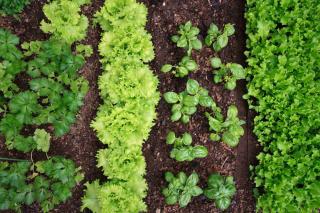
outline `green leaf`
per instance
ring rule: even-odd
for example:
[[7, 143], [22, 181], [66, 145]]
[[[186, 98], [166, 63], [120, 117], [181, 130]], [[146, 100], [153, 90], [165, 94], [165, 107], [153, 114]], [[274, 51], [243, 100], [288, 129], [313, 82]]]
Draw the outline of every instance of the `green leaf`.
[[37, 150], [48, 153], [50, 146], [50, 142], [51, 138], [50, 134], [45, 131], [46, 130], [40, 129], [36, 129], [34, 134], [33, 139], [36, 142], [37, 146]]
[[187, 82], [187, 84], [186, 88], [187, 92], [191, 95], [194, 95], [198, 93], [200, 87], [199, 83], [196, 80], [190, 79]]
[[193, 149], [193, 157], [196, 158], [203, 158], [207, 156], [208, 155], [208, 151], [206, 147], [202, 146], [195, 146]]
[[228, 36], [230, 36], [234, 34], [235, 33], [235, 29], [233, 25], [231, 24], [226, 24], [224, 27], [224, 33]]
[[170, 131], [167, 136], [166, 139], [166, 143], [169, 144], [174, 144], [174, 143], [176, 139], [176, 137], [174, 132]]
[[199, 98], [196, 96], [187, 95], [185, 98], [184, 96], [183, 103], [185, 106], [193, 107], [197, 106], [199, 102]]
[[203, 190], [198, 186], [194, 186], [191, 191], [191, 195], [194, 196], [198, 196], [202, 194], [203, 192]]
[[230, 79], [228, 82], [227, 81], [225, 85], [226, 89], [230, 90], [234, 90], [236, 87], [236, 79], [232, 79], [234, 78]]
[[164, 94], [164, 98], [167, 103], [172, 103], [170, 104], [174, 103], [177, 103], [179, 101], [179, 97], [177, 93], [173, 92], [168, 92]]
[[220, 68], [222, 64], [221, 59], [217, 57], [214, 57], [210, 59], [211, 65], [213, 68]]
[[185, 63], [185, 68], [186, 66], [187, 70], [192, 71], [196, 70], [198, 67], [197, 63], [193, 60], [189, 60]]
[[173, 122], [177, 121], [182, 117], [182, 113], [180, 111], [176, 111], [172, 114], [171, 119]]
[[189, 122], [190, 120], [190, 116], [188, 115], [183, 115], [181, 119], [181, 121], [185, 124]]
[[162, 66], [161, 71], [165, 73], [171, 71], [172, 69], [172, 65], [170, 64], [166, 64]]
[[196, 186], [199, 181], [199, 177], [194, 171], [188, 178], [186, 182], [187, 185], [190, 186]]
[[181, 208], [186, 207], [191, 200], [191, 195], [187, 193], [183, 193], [180, 198], [179, 200], [179, 204]]
[[244, 79], [245, 77], [245, 71], [243, 67], [239, 64], [231, 63], [232, 64], [227, 64], [227, 65], [231, 71], [234, 77], [239, 80], [240, 79]]
[[219, 141], [221, 137], [217, 134], [211, 133], [210, 135], [210, 139], [213, 141]]
[[220, 210], [225, 210], [230, 206], [231, 202], [230, 198], [221, 198], [215, 201], [215, 202], [217, 206], [217, 208], [222, 209]]
[[213, 47], [215, 51], [219, 51], [225, 47], [227, 46], [228, 42], [228, 36], [225, 34], [221, 34], [223, 35], [218, 36], [217, 40], [213, 45]]
[[200, 96], [199, 99], [199, 103], [201, 106], [211, 108], [214, 104], [214, 103], [213, 99], [209, 96]]
[[188, 133], [184, 133], [182, 137], [182, 141], [184, 145], [191, 145], [192, 141], [192, 136]]
[[200, 40], [196, 39], [191, 41], [192, 45], [192, 47], [196, 50], [201, 50], [202, 48], [202, 44]]
[[165, 180], [168, 182], [172, 182], [173, 179], [174, 181], [174, 175], [170, 172], [166, 172], [165, 175]]

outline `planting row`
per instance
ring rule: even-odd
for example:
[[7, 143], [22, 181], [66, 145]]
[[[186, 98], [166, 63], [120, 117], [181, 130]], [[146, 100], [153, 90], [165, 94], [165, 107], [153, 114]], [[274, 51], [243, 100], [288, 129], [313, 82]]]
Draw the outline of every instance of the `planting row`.
[[263, 152], [258, 155], [259, 164], [254, 170], [256, 187], [258, 187], [257, 196], [257, 209], [267, 212], [317, 212], [320, 207], [320, 137], [319, 133], [320, 125], [320, 107], [319, 103], [320, 97], [320, 77], [319, 73], [320, 57], [319, 51], [320, 47], [320, 28], [317, 24], [320, 20], [320, 6], [317, 0], [266, 1], [262, 0], [247, 0], [248, 8], [246, 15], [247, 20], [248, 48], [249, 81], [247, 98], [249, 98], [250, 107], [258, 112], [255, 121], [254, 131], [263, 148]]
[[[72, 51], [71, 44], [85, 37], [89, 19], [79, 14], [80, 7], [89, 1], [69, 1], [57, 0], [45, 5], [43, 9], [48, 21], [42, 21], [40, 28], [45, 32], [53, 34], [49, 40], [25, 42], [18, 48], [19, 38], [6, 30], [0, 28], [0, 76], [1, 80], [0, 87], [0, 130], [5, 139], [7, 148], [30, 154], [30, 160], [26, 160], [6, 158], [0, 158], [4, 162], [0, 162], [0, 210], [12, 209], [19, 212], [22, 205], [30, 205], [36, 202], [40, 205], [43, 212], [48, 212], [57, 205], [67, 200], [72, 194], [72, 190], [84, 177], [73, 161], [57, 156], [49, 157], [50, 143], [52, 137], [59, 137], [64, 135], [70, 130], [70, 126], [75, 122], [76, 114], [83, 103], [83, 99], [88, 89], [88, 82], [76, 72], [85, 64], [85, 57], [89, 56], [92, 50], [89, 46], [77, 45], [76, 54]], [[45, 152], [48, 159], [36, 162], [32, 157], [34, 151]], [[17, 80], [24, 77], [28, 84], [23, 87]], [[75, 29], [73, 34], [68, 33], [68, 29]], [[8, 6], [6, 13], [11, 14]], [[17, 6], [14, 2], [11, 6]]]

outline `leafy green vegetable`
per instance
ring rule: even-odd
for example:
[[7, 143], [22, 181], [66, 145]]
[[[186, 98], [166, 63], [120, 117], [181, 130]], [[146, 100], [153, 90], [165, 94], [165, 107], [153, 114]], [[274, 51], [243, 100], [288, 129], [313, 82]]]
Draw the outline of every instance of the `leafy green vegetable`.
[[22, 12], [22, 11], [30, 2], [30, 0], [0, 0], [0, 15], [14, 15]]
[[[6, 143], [9, 149], [16, 149], [20, 151], [27, 152], [37, 148], [39, 150], [46, 150], [47, 144], [43, 148], [43, 144], [39, 146], [35, 140], [36, 136], [23, 136], [19, 133], [25, 125], [33, 125], [52, 124], [54, 128], [56, 136], [61, 136], [68, 132], [71, 125], [74, 123], [76, 114], [82, 104], [82, 101], [88, 89], [88, 82], [83, 78], [78, 76], [77, 71], [84, 65], [84, 56], [80, 55], [74, 55], [71, 50], [71, 47], [63, 42], [55, 40], [41, 41], [25, 43], [21, 46], [26, 50], [25, 56], [33, 56], [30, 61], [25, 62], [24, 55], [16, 46], [19, 42], [19, 38], [4, 30], [0, 30], [0, 52], [4, 52], [0, 57], [0, 77], [3, 77], [3, 82], [0, 83], [0, 92], [2, 92], [4, 97], [0, 102], [0, 108], [5, 112], [0, 121], [0, 131], [6, 138]], [[22, 91], [14, 82], [16, 75], [25, 71], [32, 78], [28, 82], [30, 89]]]
[[167, 103], [173, 104], [172, 108], [171, 109], [172, 113], [171, 118], [172, 121], [176, 121], [180, 120], [184, 123], [188, 123], [190, 119], [190, 116], [194, 114], [197, 110], [197, 107], [199, 104], [204, 107], [210, 107], [215, 104], [213, 100], [209, 95], [207, 90], [201, 87], [197, 81], [192, 79], [188, 79], [186, 87], [186, 90], [178, 94], [174, 92], [168, 92], [164, 94], [164, 98]]
[[178, 66], [174, 66], [169, 64], [166, 64], [162, 66], [161, 71], [165, 73], [167, 72], [171, 72], [177, 77], [184, 77], [188, 75], [189, 73], [198, 69], [198, 66], [195, 61], [190, 58], [189, 56], [184, 56]]
[[43, 6], [43, 11], [49, 21], [49, 23], [42, 19], [41, 25], [41, 29], [46, 33], [52, 33], [55, 38], [63, 40], [67, 43], [70, 44], [83, 39], [86, 37], [86, 33], [88, 25], [88, 20], [86, 16], [79, 14], [81, 10], [82, 5], [90, 3], [90, 0], [55, 0]]
[[224, 121], [222, 114], [221, 113], [221, 109], [216, 106], [212, 107], [213, 112], [214, 116], [207, 112], [205, 114], [208, 119], [210, 130], [215, 132], [210, 134], [210, 139], [214, 141], [219, 141], [220, 139], [225, 143], [231, 147], [234, 147], [238, 145], [240, 137], [244, 135], [244, 131], [241, 125], [245, 124], [245, 121], [239, 119], [238, 116], [238, 111], [236, 107], [237, 106], [232, 105], [228, 107], [227, 117]]
[[171, 131], [170, 131], [167, 136], [166, 143], [174, 146], [170, 153], [170, 157], [180, 162], [183, 161], [191, 161], [195, 159], [196, 158], [203, 158], [207, 156], [208, 155], [208, 151], [206, 147], [204, 146], [191, 146], [192, 141], [192, 137], [189, 133], [185, 133], [180, 137], [176, 137], [175, 133]]
[[246, 14], [248, 39], [247, 44], [248, 52], [246, 52], [248, 66], [247, 70], [249, 83], [247, 97], [251, 108], [258, 112], [254, 120], [254, 131], [263, 149], [258, 156], [259, 164], [254, 170], [255, 184], [258, 188], [257, 211], [268, 212], [317, 212], [320, 207], [319, 198], [320, 167], [319, 160], [320, 140], [319, 131], [320, 127], [319, 116], [320, 112], [319, 51], [320, 30], [316, 23], [320, 22], [320, 17], [314, 14], [319, 14], [319, 1], [314, 0], [296, 1], [281, 1], [277, 2], [257, 0], [248, 0]]
[[197, 186], [199, 179], [198, 174], [197, 174], [193, 172], [188, 178], [187, 175], [183, 172], [179, 172], [177, 176], [174, 176], [174, 174], [170, 172], [166, 172], [165, 174], [165, 178], [168, 183], [169, 183], [168, 187], [167, 187], [162, 190], [162, 194], [165, 196], [165, 200], [166, 204], [171, 205], [178, 203], [180, 207], [186, 207], [193, 197], [201, 195], [204, 191], [198, 186]]
[[49, 133], [42, 129], [36, 129], [34, 134], [33, 139], [37, 145], [37, 150], [48, 153], [50, 146], [50, 141], [51, 137]]
[[146, 195], [147, 185], [144, 179], [146, 164], [142, 152], [142, 145], [147, 138], [156, 117], [156, 107], [160, 96], [157, 90], [158, 80], [145, 62], [150, 62], [154, 57], [154, 53], [150, 35], [145, 29], [147, 10], [144, 5], [133, 0], [108, 0], [95, 16], [97, 21], [103, 30], [102, 37], [99, 47], [99, 51], [103, 68], [103, 72], [99, 79], [100, 95], [103, 101], [98, 111], [97, 116], [91, 125], [96, 132], [99, 139], [103, 144], [107, 144], [109, 148], [99, 150], [97, 155], [98, 167], [102, 168], [104, 175], [108, 176], [108, 181], [101, 184], [97, 180], [86, 184], [87, 189], [82, 200], [82, 209], [87, 208], [96, 213], [106, 212], [119, 213], [127, 212], [132, 213], [143, 212], [147, 209], [144, 199]]
[[224, 177], [217, 173], [214, 173], [209, 176], [208, 181], [208, 185], [206, 189], [204, 189], [204, 195], [208, 198], [214, 201], [217, 207], [222, 210], [225, 210], [230, 206], [232, 197], [236, 194], [236, 189], [234, 181], [232, 176]]
[[222, 64], [221, 60], [219, 58], [215, 57], [211, 59], [211, 66], [216, 69], [218, 69], [219, 70], [215, 72], [214, 81], [216, 83], [224, 82], [225, 84], [226, 89], [231, 90], [235, 89], [236, 85], [236, 81], [241, 79], [245, 79], [245, 71], [243, 67], [239, 64], [233, 63], [227, 63], [226, 65]]
[[[33, 165], [28, 162], [18, 162], [16, 163], [0, 162], [0, 210], [14, 210], [19, 212], [22, 205], [30, 205], [36, 202], [39, 204], [43, 212], [48, 212], [57, 205], [67, 200], [71, 195], [72, 189], [83, 179], [83, 175], [80, 171], [80, 168], [76, 168], [74, 162], [60, 157], [54, 157], [44, 161], [40, 161]], [[28, 172], [34, 172], [31, 176], [27, 177]], [[32, 170], [34, 166], [36, 170]]]
[[220, 51], [222, 49], [227, 46], [230, 35], [231, 37], [235, 32], [234, 26], [231, 24], [226, 24], [224, 27], [224, 28], [223, 32], [220, 31], [217, 26], [213, 23], [212, 23], [209, 28], [205, 39], [205, 43], [207, 46], [211, 46], [212, 45], [214, 50], [216, 51]]
[[178, 35], [175, 35], [171, 37], [171, 39], [175, 44], [176, 42], [177, 46], [183, 48], [187, 50], [187, 54], [190, 58], [192, 51], [192, 49], [199, 50], [201, 50], [202, 46], [202, 44], [200, 40], [197, 37], [200, 31], [197, 27], [192, 26], [192, 24], [189, 20], [188, 22], [179, 26]]

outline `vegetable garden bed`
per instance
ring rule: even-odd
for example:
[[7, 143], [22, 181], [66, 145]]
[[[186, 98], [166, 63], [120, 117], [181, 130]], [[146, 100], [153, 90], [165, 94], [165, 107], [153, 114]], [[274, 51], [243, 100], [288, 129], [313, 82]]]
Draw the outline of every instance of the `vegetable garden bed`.
[[[33, 0], [21, 11], [28, 1], [0, 1], [0, 15], [7, 14], [12, 16], [0, 16], [0, 212], [11, 212], [5, 209], [27, 212], [59, 212], [136, 213], [140, 212], [161, 213], [255, 212], [258, 208], [264, 212], [314, 212], [320, 207], [319, 157], [319, 120], [316, 116], [320, 111], [317, 103], [319, 74], [315, 71], [319, 64], [319, 38], [316, 33], [320, 29], [311, 27], [312, 20], [320, 20], [312, 15], [320, 13], [320, 6], [313, 0], [302, 3], [297, 0], [266, 1], [256, 0], [161, 0], [139, 0], [139, 4], [132, 0], [55, 0], [49, 1]], [[269, 8], [273, 16], [266, 15], [263, 8]], [[259, 148], [254, 131], [264, 149]], [[308, 70], [301, 69], [301, 58]], [[292, 23], [292, 14], [299, 18]], [[301, 27], [301, 33], [292, 29]], [[310, 102], [304, 101], [303, 94]], [[250, 177], [254, 177], [255, 187]]]

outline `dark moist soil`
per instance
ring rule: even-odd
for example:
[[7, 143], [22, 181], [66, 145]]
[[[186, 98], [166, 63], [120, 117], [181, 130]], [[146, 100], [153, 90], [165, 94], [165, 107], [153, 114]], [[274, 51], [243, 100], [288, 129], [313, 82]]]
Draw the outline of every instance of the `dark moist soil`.
[[[186, 208], [180, 209], [176, 206], [166, 206], [160, 190], [166, 186], [163, 176], [165, 171], [179, 172], [184, 171], [189, 174], [195, 170], [201, 177], [201, 186], [204, 187], [208, 176], [213, 172], [218, 172], [224, 175], [232, 175], [236, 178], [237, 192], [231, 206], [226, 212], [243, 212], [247, 213], [254, 212], [254, 200], [251, 192], [252, 186], [249, 180], [248, 166], [253, 163], [257, 152], [255, 139], [251, 131], [252, 127], [252, 112], [248, 111], [248, 107], [242, 96], [245, 92], [245, 82], [239, 82], [236, 90], [231, 92], [224, 89], [222, 85], [215, 85], [212, 80], [213, 76], [210, 67], [209, 60], [214, 54], [210, 48], [203, 48], [202, 52], [194, 52], [193, 55], [200, 67], [198, 71], [189, 76], [199, 81], [201, 85], [209, 90], [210, 94], [225, 113], [229, 105], [236, 104], [239, 111], [240, 118], [246, 121], [245, 133], [236, 149], [231, 149], [221, 143], [215, 143], [208, 140], [209, 134], [207, 120], [203, 115], [205, 110], [200, 108], [188, 125], [170, 122], [170, 106], [161, 100], [157, 110], [158, 118], [149, 138], [144, 147], [144, 152], [147, 163], [147, 178], [149, 189], [146, 201], [149, 213], [171, 213], [175, 212], [188, 213], [207, 213], [219, 212], [213, 203], [202, 196], [195, 198]], [[142, 0], [149, 8], [149, 20], [147, 28], [152, 33], [156, 56], [151, 66], [158, 76], [160, 81], [159, 90], [163, 93], [169, 91], [184, 91], [186, 79], [178, 79], [160, 72], [160, 67], [166, 63], [177, 63], [184, 54], [183, 50], [176, 48], [174, 44], [170, 42], [170, 36], [176, 33], [178, 25], [190, 20], [201, 29], [202, 41], [212, 20], [220, 27], [229, 22], [235, 24], [236, 30], [236, 35], [232, 37], [227, 47], [217, 55], [225, 62], [235, 62], [245, 65], [245, 57], [243, 53], [245, 49], [245, 39], [244, 0], [238, 0], [207, 0]], [[77, 116], [77, 121], [72, 127], [68, 134], [60, 138], [54, 138], [49, 154], [50, 156], [61, 155], [73, 160], [85, 173], [85, 181], [91, 181], [98, 178], [104, 179], [100, 170], [95, 167], [96, 163], [95, 156], [98, 149], [103, 148], [90, 127], [90, 123], [95, 117], [100, 101], [98, 94], [97, 79], [101, 72], [97, 48], [100, 38], [100, 30], [92, 25], [92, 15], [103, 5], [103, 0], [92, 0], [92, 5], [82, 7], [83, 13], [89, 18], [90, 22], [87, 39], [82, 43], [91, 44], [94, 48], [94, 55], [89, 58], [80, 72], [90, 83], [90, 89], [84, 101], [84, 105]], [[0, 27], [8, 29], [21, 38], [21, 42], [47, 39], [50, 35], [43, 34], [39, 27], [44, 16], [41, 9], [46, 1], [34, 0], [19, 17], [20, 21], [11, 17], [0, 17]], [[208, 158], [195, 160], [189, 163], [178, 163], [169, 158], [170, 147], [165, 142], [166, 135], [169, 130], [173, 130], [179, 134], [188, 131], [193, 135], [194, 144], [205, 145], [209, 150]], [[80, 212], [81, 200], [83, 193], [84, 186], [81, 184], [74, 189], [72, 197], [65, 203], [58, 206], [51, 212], [67, 213]], [[0, 138], [0, 157], [9, 157], [30, 159], [30, 154], [23, 154], [7, 150], [3, 138]], [[23, 213], [36, 213], [41, 212], [37, 205], [23, 207]], [[34, 152], [34, 160], [43, 160], [46, 156]], [[22, 77], [20, 86], [24, 88]]]

